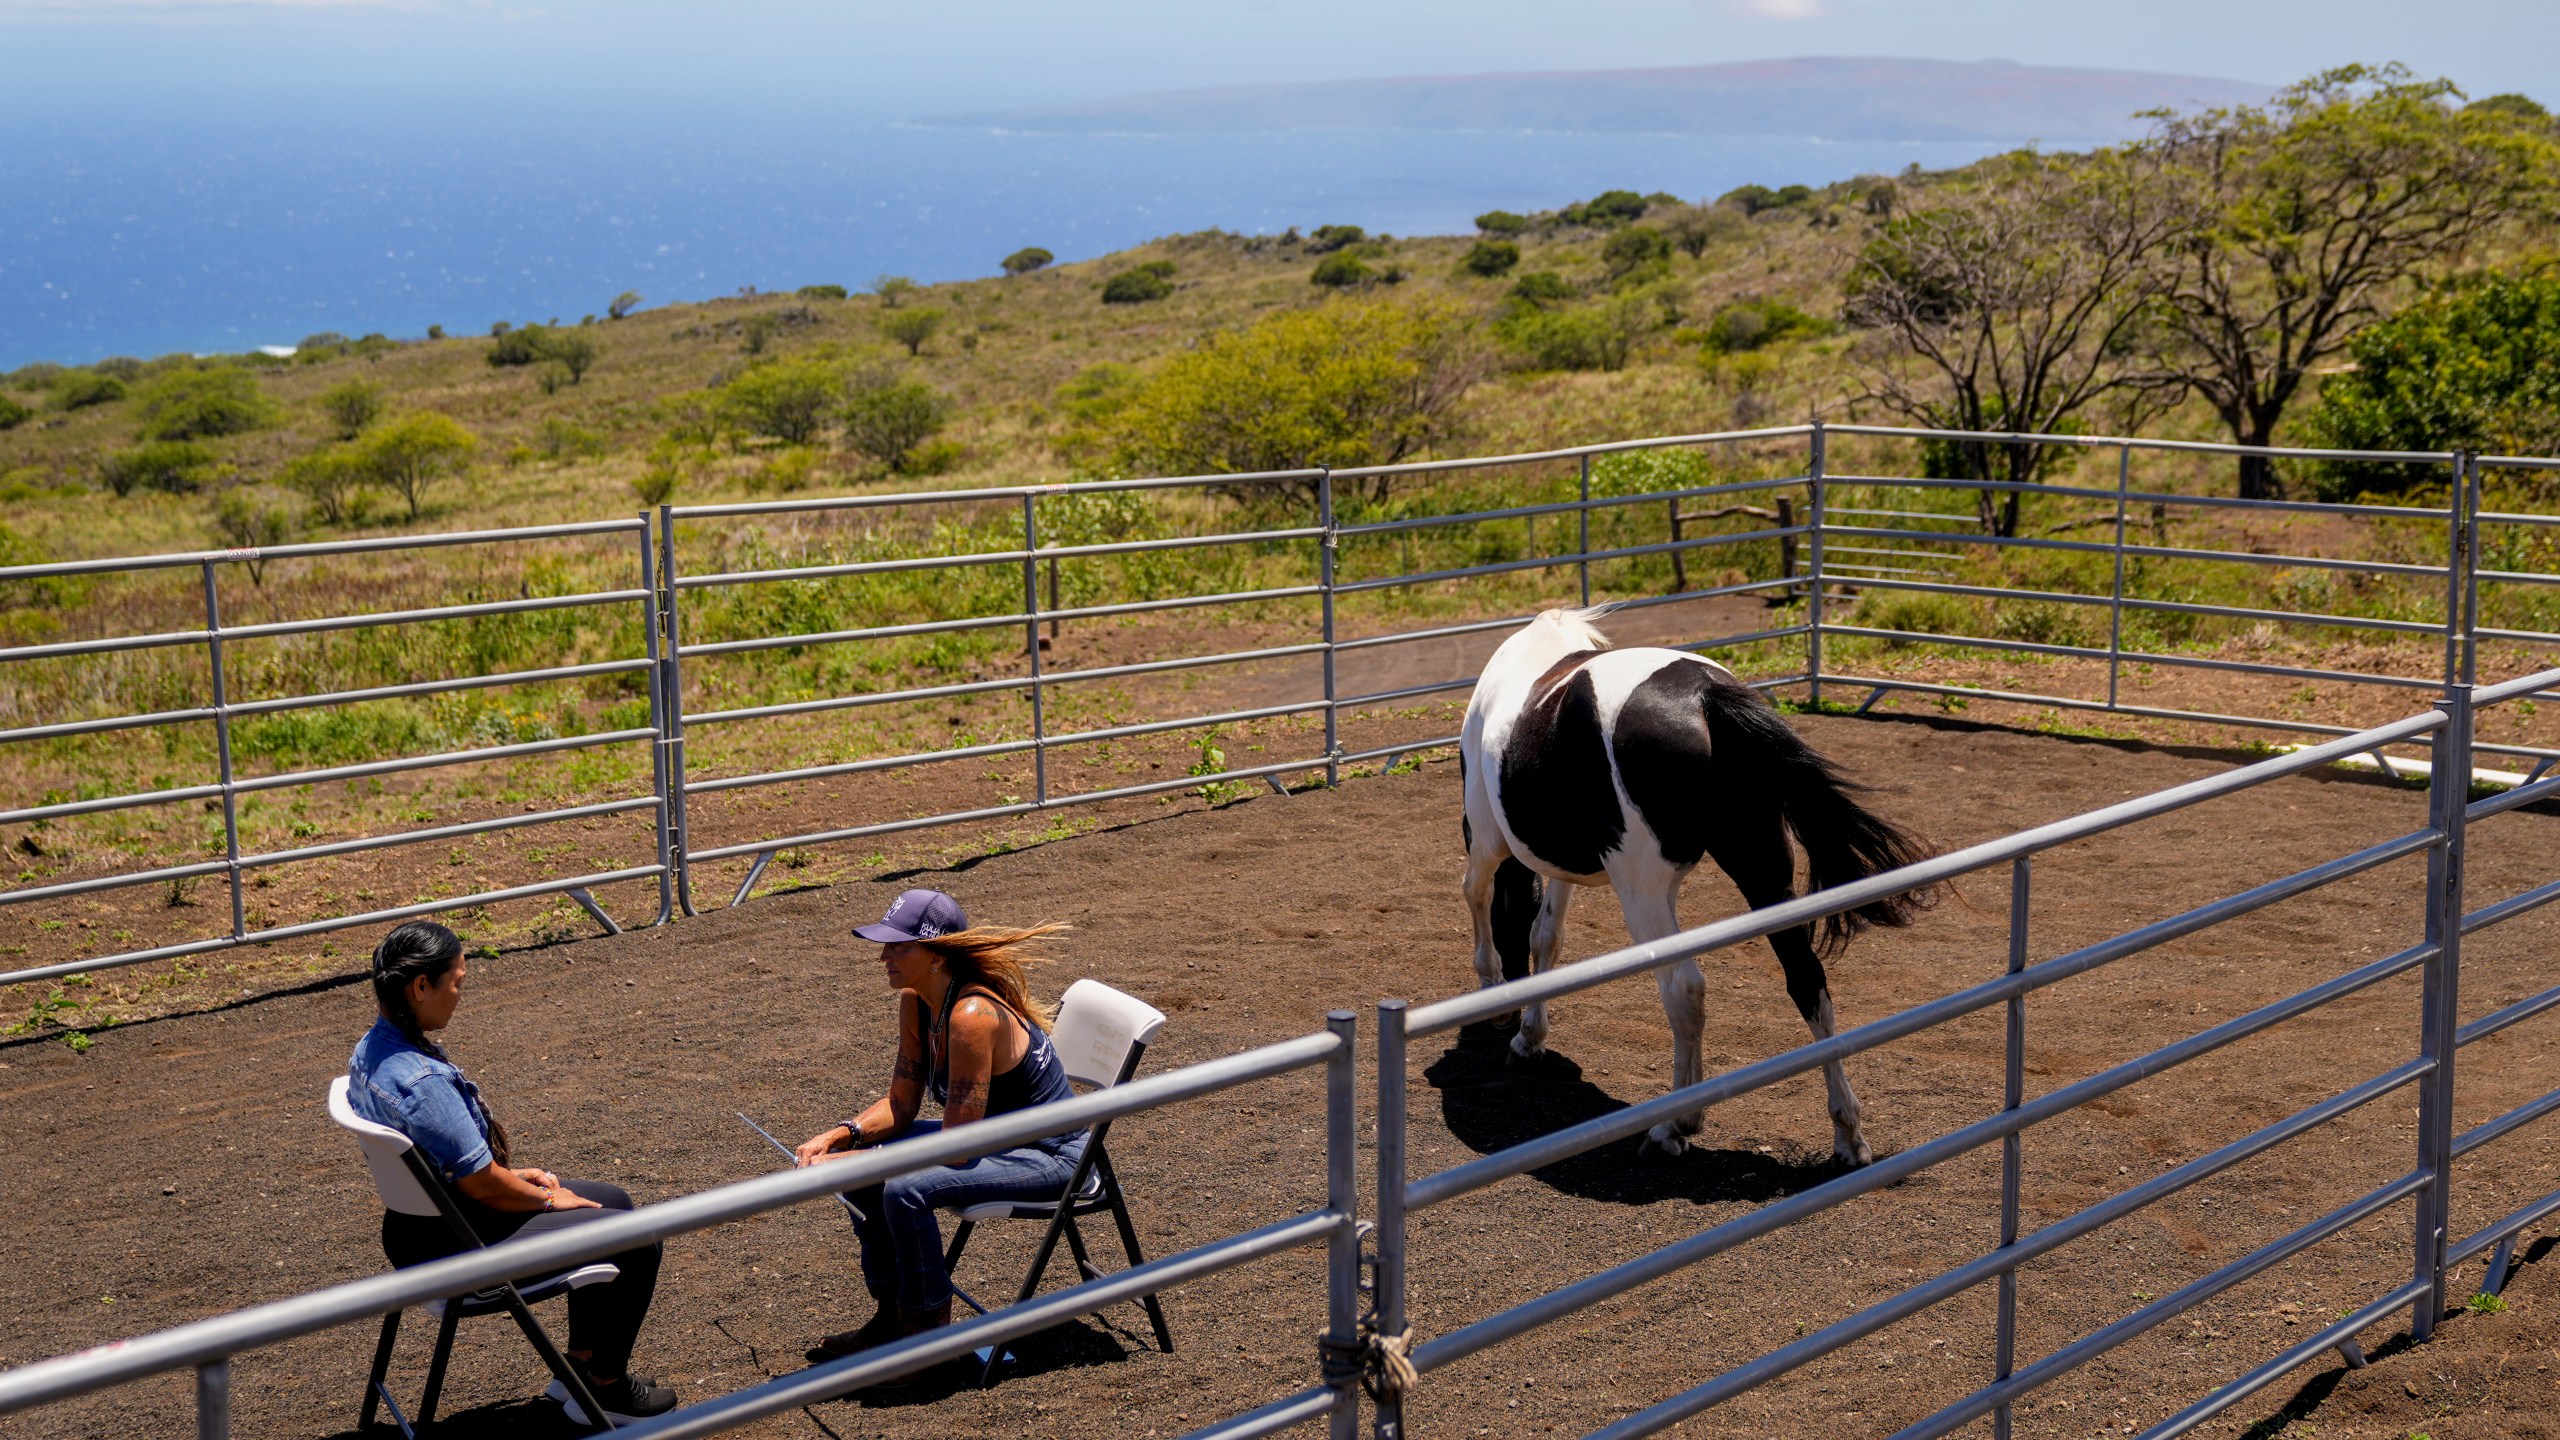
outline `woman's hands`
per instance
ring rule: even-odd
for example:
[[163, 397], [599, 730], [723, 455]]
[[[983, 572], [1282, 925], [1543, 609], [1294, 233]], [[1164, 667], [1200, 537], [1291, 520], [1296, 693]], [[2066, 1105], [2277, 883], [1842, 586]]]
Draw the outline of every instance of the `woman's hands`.
[[532, 1185], [543, 1188], [557, 1188], [560, 1183], [555, 1173], [536, 1168], [517, 1168], [514, 1173], [520, 1178]]
[[796, 1167], [805, 1167], [836, 1155], [851, 1152], [858, 1137], [852, 1128], [845, 1125], [838, 1125], [804, 1142], [793, 1151]]
[[580, 1196], [561, 1185], [555, 1173], [535, 1168], [505, 1168], [493, 1163], [460, 1179], [457, 1186], [466, 1196], [492, 1208], [512, 1212], [601, 1208], [598, 1203]]

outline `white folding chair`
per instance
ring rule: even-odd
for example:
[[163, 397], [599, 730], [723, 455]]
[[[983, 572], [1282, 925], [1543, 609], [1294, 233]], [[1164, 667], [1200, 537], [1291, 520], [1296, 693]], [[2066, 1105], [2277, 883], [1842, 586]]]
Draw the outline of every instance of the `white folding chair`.
[[[460, 1319], [503, 1312], [511, 1315], [550, 1370], [587, 1415], [604, 1417], [603, 1409], [534, 1318], [528, 1306], [574, 1289], [619, 1278], [618, 1266], [600, 1261], [519, 1283], [505, 1282], [468, 1295], [428, 1301], [422, 1308], [441, 1323], [415, 1425], [404, 1416], [385, 1383], [402, 1311], [385, 1314], [360, 1414], [358, 1430], [371, 1428], [379, 1406], [386, 1406], [405, 1438], [433, 1422], [457, 1325]], [[332, 1082], [327, 1106], [332, 1119], [357, 1139], [385, 1209], [411, 1215], [441, 1216], [465, 1249], [486, 1248], [435, 1171], [405, 1134], [359, 1117], [348, 1100], [349, 1078], [342, 1076]]]
[[[1105, 1273], [1093, 1264], [1076, 1219], [1106, 1212], [1112, 1215], [1130, 1268], [1146, 1263], [1107, 1149], [1108, 1120], [1091, 1128], [1082, 1159], [1057, 1202], [996, 1202], [963, 1208], [946, 1256], [946, 1271], [953, 1273], [976, 1226], [1000, 1220], [1044, 1220], [1048, 1225], [1014, 1304], [1033, 1297], [1063, 1236], [1082, 1277], [1095, 1280]], [[1091, 978], [1078, 980], [1063, 996], [1050, 1039], [1073, 1083], [1087, 1090], [1113, 1087], [1130, 1079], [1167, 1018], [1146, 1003]], [[1173, 1347], [1157, 1295], [1139, 1297], [1162, 1352]], [[1002, 1355], [997, 1351], [987, 1354], [982, 1384]], [[971, 1307], [985, 1313], [983, 1305], [954, 1288]]]

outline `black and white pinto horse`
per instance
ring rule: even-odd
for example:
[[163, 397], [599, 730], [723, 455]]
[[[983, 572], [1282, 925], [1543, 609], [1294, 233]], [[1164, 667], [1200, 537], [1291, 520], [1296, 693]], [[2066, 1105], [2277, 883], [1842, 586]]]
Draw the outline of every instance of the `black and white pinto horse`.
[[[1855, 803], [1852, 784], [1800, 739], [1775, 708], [1714, 661], [1659, 647], [1614, 650], [1592, 621], [1604, 611], [1550, 610], [1505, 642], [1489, 661], [1473, 693], [1461, 738], [1468, 865], [1463, 887], [1474, 921], [1474, 966], [1483, 987], [1502, 981], [1501, 956], [1525, 951], [1532, 973], [1554, 964], [1570, 897], [1578, 887], [1606, 883], [1615, 890], [1631, 940], [1641, 944], [1676, 933], [1679, 885], [1702, 858], [1713, 858], [1753, 909], [1794, 898], [1796, 865], [1790, 832], [1806, 852], [1811, 888], [1821, 889], [1902, 866], [1928, 854], [1922, 842]], [[1819, 947], [1809, 925], [1770, 935], [1789, 993], [1817, 1040], [1833, 1034], [1834, 1015], [1822, 961], [1868, 925], [1905, 926], [1936, 897], [1924, 890], [1890, 897], [1825, 920]], [[1673, 1086], [1699, 1081], [1705, 990], [1694, 958], [1657, 970], [1658, 987], [1674, 1038]], [[1837, 1159], [1856, 1166], [1872, 1161], [1858, 1102], [1837, 1062], [1824, 1067]], [[1549, 1029], [1544, 1006], [1523, 1009], [1511, 1049], [1524, 1062], [1540, 1055]], [[1702, 1111], [1651, 1127], [1648, 1143], [1676, 1156], [1700, 1128]]]

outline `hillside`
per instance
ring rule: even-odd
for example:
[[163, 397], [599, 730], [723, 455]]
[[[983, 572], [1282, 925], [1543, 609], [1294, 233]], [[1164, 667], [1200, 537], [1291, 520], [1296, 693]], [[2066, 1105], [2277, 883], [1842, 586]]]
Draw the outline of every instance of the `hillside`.
[[1417, 129], [1656, 133], [1727, 137], [1782, 135], [1845, 141], [1977, 140], [1993, 143], [2106, 141], [2138, 134], [2142, 110], [2260, 104], [2273, 88], [2244, 81], [2142, 72], [1881, 58], [1808, 58], [1697, 66], [1601, 71], [1415, 77], [1180, 90], [1080, 103], [939, 116], [932, 123], [1054, 133]]

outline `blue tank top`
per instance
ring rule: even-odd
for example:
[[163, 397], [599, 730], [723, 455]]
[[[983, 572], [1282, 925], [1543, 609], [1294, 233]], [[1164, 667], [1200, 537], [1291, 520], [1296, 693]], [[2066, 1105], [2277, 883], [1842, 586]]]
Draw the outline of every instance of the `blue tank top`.
[[[1047, 1032], [1021, 1018], [989, 991], [955, 987], [937, 1021], [936, 1034], [942, 1041], [941, 1053], [930, 1077], [929, 1086], [937, 1103], [948, 1103], [948, 1025], [952, 1009], [965, 994], [976, 993], [987, 999], [1024, 1031], [1028, 1044], [1022, 1059], [1010, 1069], [990, 1078], [985, 1115], [990, 1117], [1072, 1098], [1074, 1090]], [[1082, 1130], [1038, 1142], [1047, 1149], [1082, 1140]]]

